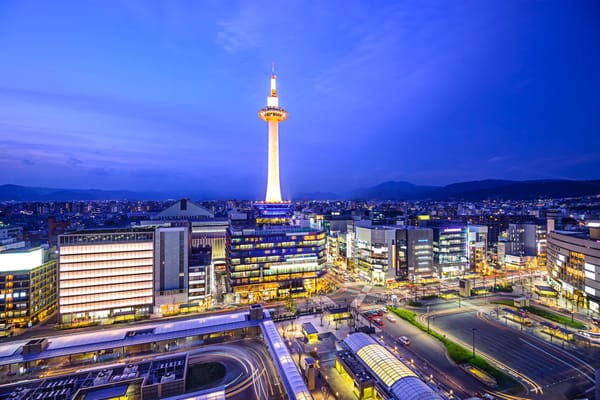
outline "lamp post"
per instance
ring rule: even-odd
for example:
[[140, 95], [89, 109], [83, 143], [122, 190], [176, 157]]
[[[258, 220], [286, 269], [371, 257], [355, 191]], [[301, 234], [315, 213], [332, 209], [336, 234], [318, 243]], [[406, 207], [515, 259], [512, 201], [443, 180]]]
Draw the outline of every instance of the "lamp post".
[[429, 317], [428, 315], [427, 322], [427, 332], [430, 333], [430, 320], [434, 318], [433, 316]]
[[477, 330], [477, 328], [472, 328], [472, 351], [473, 359], [475, 356], [475, 333]]

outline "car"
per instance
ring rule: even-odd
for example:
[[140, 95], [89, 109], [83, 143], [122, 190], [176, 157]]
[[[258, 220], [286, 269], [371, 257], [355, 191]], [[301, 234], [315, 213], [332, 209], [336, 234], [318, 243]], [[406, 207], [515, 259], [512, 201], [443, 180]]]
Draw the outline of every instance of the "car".
[[377, 326], [382, 327], [383, 327], [384, 323], [382, 319], [380, 318], [375, 318], [373, 321]]
[[389, 322], [395, 323], [396, 321], [396, 320], [393, 316], [389, 315], [387, 315], [386, 318]]
[[398, 340], [400, 343], [406, 346], [410, 344], [410, 339], [406, 336], [400, 336]]

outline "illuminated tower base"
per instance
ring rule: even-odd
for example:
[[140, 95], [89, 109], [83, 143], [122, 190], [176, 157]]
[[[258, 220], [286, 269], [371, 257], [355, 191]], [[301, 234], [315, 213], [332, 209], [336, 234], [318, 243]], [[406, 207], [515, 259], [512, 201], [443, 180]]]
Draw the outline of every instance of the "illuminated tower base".
[[280, 202], [276, 203], [266, 202], [256, 202], [254, 206], [256, 213], [256, 225], [288, 225], [290, 221], [291, 207], [291, 202]]

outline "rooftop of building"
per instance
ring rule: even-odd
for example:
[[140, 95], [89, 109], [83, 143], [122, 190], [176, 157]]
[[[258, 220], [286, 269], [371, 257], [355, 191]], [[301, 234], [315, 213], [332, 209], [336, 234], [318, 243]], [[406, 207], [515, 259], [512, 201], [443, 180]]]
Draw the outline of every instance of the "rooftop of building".
[[76, 231], [63, 234], [60, 236], [83, 235], [105, 234], [122, 233], [135, 233], [152, 232], [155, 230], [155, 226], [136, 226], [134, 227], [122, 227], [108, 228], [104, 227], [98, 228], [88, 228], [81, 230]]
[[188, 199], [181, 199], [166, 209], [160, 212], [153, 217], [153, 219], [164, 220], [183, 219], [190, 220], [197, 219], [214, 218], [214, 213], [206, 208], [194, 203]]

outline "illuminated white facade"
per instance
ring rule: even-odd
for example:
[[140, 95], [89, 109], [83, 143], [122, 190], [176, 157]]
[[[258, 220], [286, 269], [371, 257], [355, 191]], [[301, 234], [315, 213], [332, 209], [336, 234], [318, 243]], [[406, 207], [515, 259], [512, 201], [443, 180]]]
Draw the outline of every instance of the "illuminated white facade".
[[67, 323], [85, 322], [108, 318], [124, 313], [149, 314], [153, 305], [154, 229], [129, 229], [106, 232], [90, 231], [59, 236], [59, 323]]
[[273, 70], [271, 78], [271, 93], [267, 100], [267, 106], [258, 112], [258, 117], [267, 122], [268, 122], [269, 133], [268, 140], [268, 176], [266, 198], [266, 202], [273, 203], [277, 203], [282, 201], [280, 186], [279, 169], [278, 123], [284, 121], [288, 118], [288, 112], [279, 105], [276, 90], [276, 77]]

